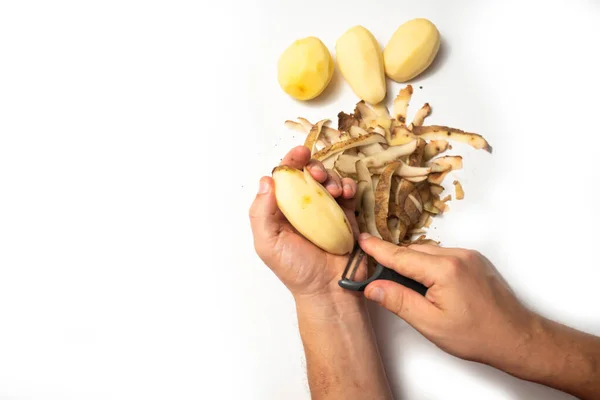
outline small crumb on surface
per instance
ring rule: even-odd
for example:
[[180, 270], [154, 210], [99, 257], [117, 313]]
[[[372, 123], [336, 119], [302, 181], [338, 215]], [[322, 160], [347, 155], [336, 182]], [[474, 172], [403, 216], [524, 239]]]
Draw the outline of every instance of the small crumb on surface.
[[462, 186], [458, 180], [456, 180], [452, 183], [455, 187], [456, 200], [460, 200], [464, 199], [464, 191], [462, 187]]

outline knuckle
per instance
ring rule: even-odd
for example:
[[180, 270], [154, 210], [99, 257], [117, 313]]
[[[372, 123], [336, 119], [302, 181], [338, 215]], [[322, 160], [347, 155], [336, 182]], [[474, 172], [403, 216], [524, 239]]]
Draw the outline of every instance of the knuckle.
[[272, 269], [273, 260], [273, 256], [269, 249], [255, 242], [254, 247], [256, 253], [260, 260], [267, 266]]
[[468, 262], [468, 263], [472, 263], [478, 261], [481, 257], [480, 253], [478, 251], [472, 250], [466, 250], [463, 255], [464, 260]]
[[401, 256], [405, 255], [408, 249], [405, 247], [400, 246], [396, 246], [392, 253], [393, 257], [396, 258], [403, 257]]
[[452, 257], [446, 257], [444, 263], [445, 276], [451, 279], [457, 278], [461, 274], [462, 270], [462, 264], [461, 260], [457, 257], [450, 256]]
[[257, 255], [264, 261], [268, 258], [272, 258], [273, 255], [278, 253], [278, 243], [276, 239], [270, 237], [262, 236], [254, 236], [253, 241], [254, 249]]

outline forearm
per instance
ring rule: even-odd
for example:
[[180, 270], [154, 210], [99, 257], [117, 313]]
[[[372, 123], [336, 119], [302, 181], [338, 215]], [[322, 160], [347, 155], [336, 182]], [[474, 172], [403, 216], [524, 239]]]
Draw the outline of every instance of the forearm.
[[313, 399], [342, 399], [355, 398], [360, 393], [362, 398], [377, 399], [391, 399], [392, 397], [377, 347], [375, 336], [372, 330], [364, 298], [350, 294], [341, 293], [334, 295], [316, 298], [296, 298], [296, 302], [300, 332], [306, 356], [308, 380]]
[[600, 338], [581, 332], [541, 317], [537, 316], [533, 320], [531, 332], [526, 337], [520, 350], [516, 352], [519, 356], [512, 359], [514, 361], [502, 369], [520, 378], [546, 385], [571, 394], [583, 399], [597, 399], [600, 395]]

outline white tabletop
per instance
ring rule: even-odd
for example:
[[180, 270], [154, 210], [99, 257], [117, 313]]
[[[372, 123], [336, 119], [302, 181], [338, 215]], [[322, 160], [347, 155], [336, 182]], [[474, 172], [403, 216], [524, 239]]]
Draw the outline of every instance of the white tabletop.
[[[495, 147], [492, 155], [457, 145], [454, 151], [464, 155], [465, 170], [456, 173], [467, 193], [463, 202], [450, 202], [451, 212], [436, 221], [430, 234], [447, 245], [474, 248], [489, 256], [525, 303], [544, 315], [600, 335], [597, 244], [599, 167], [595, 164], [599, 137], [600, 6], [594, 1], [460, 1], [227, 1], [125, 1], [0, 2], [0, 399], [309, 399], [292, 297], [255, 255], [246, 214], [261, 175], [266, 175], [289, 148], [303, 140], [283, 127], [284, 120], [302, 116], [314, 121], [352, 108], [357, 99], [336, 71], [333, 86], [317, 102], [299, 103], [286, 96], [277, 85], [276, 64], [280, 52], [298, 37], [319, 36], [333, 53], [336, 39], [349, 27], [362, 23], [384, 45], [398, 25], [414, 17], [430, 18], [443, 36], [442, 53], [433, 68], [414, 81], [413, 108], [426, 101], [434, 107], [429, 122], [482, 133]], [[566, 399], [570, 397], [489, 368], [448, 356], [388, 312], [372, 307], [372, 315], [390, 380], [398, 399]], [[390, 94], [401, 86], [390, 84]]]

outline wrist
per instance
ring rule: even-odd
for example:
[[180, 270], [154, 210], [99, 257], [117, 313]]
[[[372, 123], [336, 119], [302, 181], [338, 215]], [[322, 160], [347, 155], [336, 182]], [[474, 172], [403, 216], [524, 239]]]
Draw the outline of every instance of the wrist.
[[347, 290], [340, 287], [338, 282], [347, 260], [336, 256], [337, 257], [328, 257], [327, 264], [321, 267], [324, 271], [321, 278], [317, 282], [306, 284], [293, 288], [289, 288], [293, 296], [297, 306], [298, 311], [305, 311], [310, 314], [321, 315], [325, 316], [340, 313], [347, 313], [358, 308], [365, 307], [365, 301], [363, 293]]
[[500, 366], [500, 368], [511, 374], [523, 379], [535, 381], [543, 381], [547, 379], [551, 379], [558, 374], [564, 369], [562, 354], [553, 339], [554, 335], [554, 326], [550, 321], [534, 313], [531, 313], [530, 323], [527, 330], [523, 331], [521, 339], [510, 360], [506, 366]]
[[475, 356], [469, 359], [473, 361], [480, 362], [501, 370], [513, 375], [521, 377], [523, 371], [527, 369], [533, 355], [537, 352], [537, 348], [541, 339], [540, 328], [540, 317], [536, 314], [526, 309], [524, 313], [519, 313], [511, 317], [511, 323], [495, 324], [491, 325], [492, 329], [485, 332], [482, 336], [485, 340], [478, 345], [473, 347], [477, 349]]
[[314, 320], [338, 320], [357, 315], [362, 315], [367, 313], [365, 298], [361, 293], [350, 292], [338, 287], [339, 290], [326, 291], [321, 293], [309, 295], [305, 294], [301, 295], [294, 295], [297, 311], [299, 318], [306, 318]]
[[600, 341], [596, 337], [573, 329], [543, 317], [535, 315], [532, 326], [531, 340], [523, 354], [523, 363], [511, 371], [505, 371], [522, 379], [532, 381], [564, 391], [580, 398], [595, 398], [600, 389], [600, 383], [597, 378], [599, 371], [597, 361], [600, 357]]
[[338, 287], [311, 295], [294, 295], [297, 309], [298, 325], [306, 357], [308, 380], [313, 398], [328, 398], [343, 399], [355, 397], [357, 393], [368, 393], [369, 398], [386, 399], [392, 398], [380, 356], [363, 294], [359, 292], [346, 291]]

